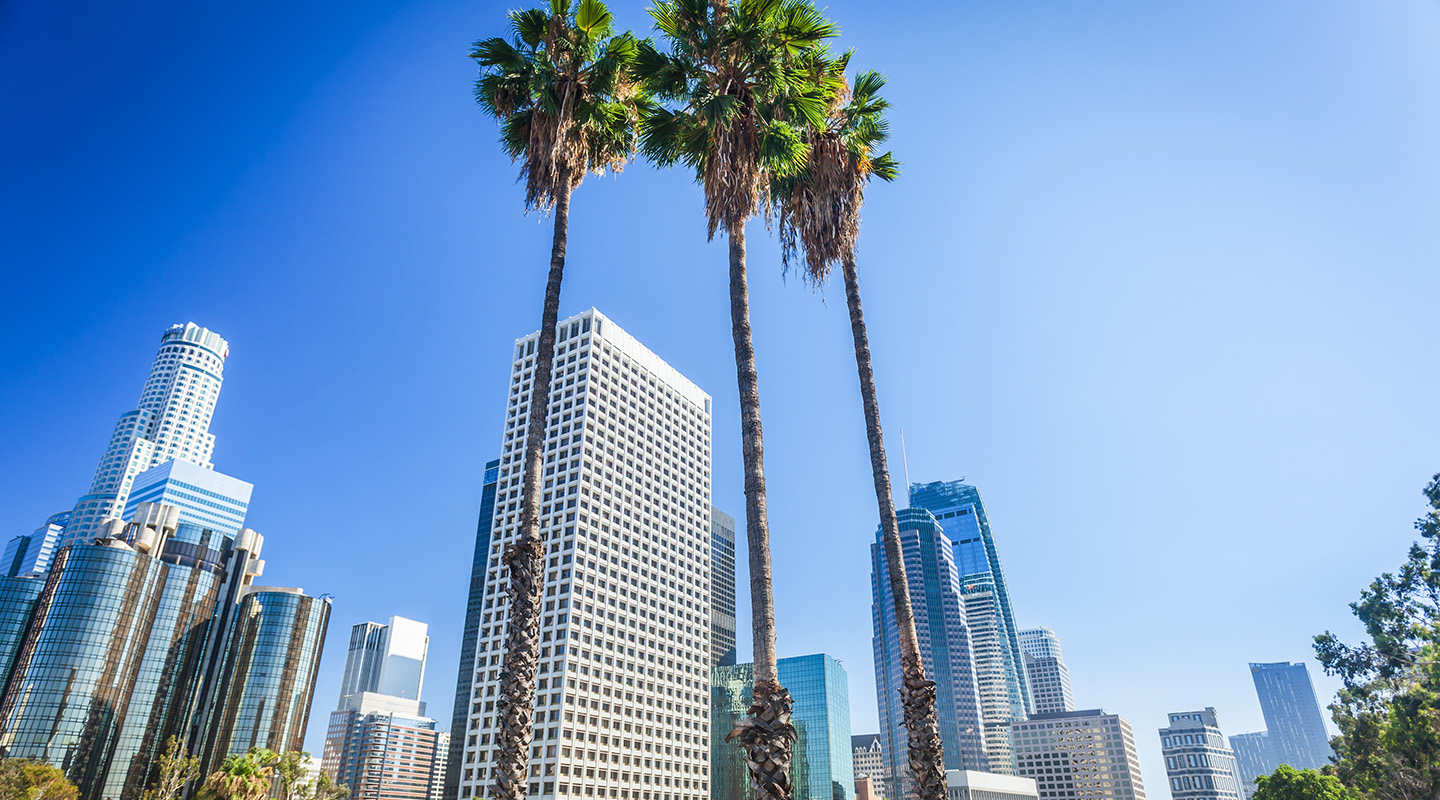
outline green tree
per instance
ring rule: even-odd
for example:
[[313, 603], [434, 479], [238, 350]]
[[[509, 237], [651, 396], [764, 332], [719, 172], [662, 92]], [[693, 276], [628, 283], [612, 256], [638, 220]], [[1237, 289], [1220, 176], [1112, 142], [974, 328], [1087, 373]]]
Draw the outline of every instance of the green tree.
[[308, 767], [311, 757], [306, 751], [290, 751], [276, 758], [272, 764], [275, 800], [343, 800], [351, 794], [349, 788], [334, 783], [326, 773], [322, 772], [312, 779]]
[[60, 769], [45, 763], [28, 759], [0, 758], [0, 800], [76, 800], [79, 791], [67, 779]]
[[493, 38], [476, 42], [471, 54], [482, 70], [474, 91], [478, 104], [501, 124], [502, 142], [511, 158], [520, 162], [527, 210], [553, 210], [554, 222], [551, 256], [528, 410], [519, 532], [503, 556], [509, 569], [506, 653], [497, 700], [497, 749], [492, 796], [508, 800], [525, 797], [539, 644], [543, 546], [540, 533], [541, 471], [561, 285], [565, 266], [571, 194], [588, 173], [618, 172], [634, 153], [638, 117], [649, 101], [627, 77], [638, 43], [629, 33], [614, 35], [612, 15], [600, 0], [551, 0], [548, 7], [510, 12], [513, 39]]
[[822, 44], [839, 32], [808, 0], [745, 0], [736, 4], [719, 0], [659, 0], [650, 11], [665, 49], [648, 40], [641, 45], [635, 72], [645, 87], [666, 105], [648, 110], [641, 129], [641, 150], [658, 166], [682, 164], [692, 169], [703, 190], [709, 237], [722, 229], [728, 238], [730, 310], [740, 404], [755, 680], [754, 701], [748, 716], [726, 739], [737, 739], [747, 752], [747, 763], [761, 800], [791, 796], [790, 755], [797, 734], [790, 720], [794, 700], [779, 682], [776, 669], [775, 630], [759, 389], [749, 309], [745, 231], [747, 222], [762, 208], [769, 177], [793, 174], [803, 166], [807, 150], [802, 135], [805, 124], [820, 125], [837, 88], [816, 80], [807, 66], [817, 58]]
[[1398, 572], [1382, 574], [1350, 607], [1364, 626], [1371, 641], [1350, 647], [1328, 632], [1315, 638], [1317, 655], [1328, 674], [1340, 677], [1343, 685], [1331, 710], [1342, 735], [1332, 742], [1336, 757], [1335, 774], [1343, 784], [1374, 800], [1405, 800], [1440, 797], [1440, 473], [1423, 490], [1430, 508], [1415, 524], [1423, 540], [1413, 544]]
[[1282, 765], [1273, 774], [1258, 776], [1257, 789], [1251, 800], [1360, 800], [1359, 796], [1344, 787], [1338, 778], [1312, 770], [1296, 770], [1287, 765]]
[[[901, 653], [902, 682], [900, 690], [908, 741], [909, 780], [920, 800], [943, 800], [947, 794], [943, 745], [938, 732], [935, 683], [926, 677], [912, 608], [880, 418], [871, 353], [858, 285], [856, 252], [865, 187], [873, 177], [889, 182], [898, 177], [898, 164], [890, 152], [879, 151], [888, 138], [887, 101], [879, 94], [886, 80], [874, 71], [857, 74], [847, 102], [836, 102], [821, 126], [807, 129], [803, 135], [810, 149], [805, 167], [793, 175], [774, 178], [771, 188], [787, 270], [796, 251], [804, 253], [802, 274], [810, 285], [823, 287], [837, 263], [842, 268], [870, 458]], [[828, 78], [843, 75], [849, 60], [849, 54], [816, 64]]]
[[201, 793], [203, 800], [265, 800], [270, 794], [275, 764], [279, 757], [274, 752], [263, 748], [251, 748], [248, 753], [227, 755], [220, 768], [207, 777]]
[[200, 771], [199, 758], [188, 754], [178, 736], [172, 736], [167, 741], [165, 750], [157, 760], [158, 776], [154, 785], [143, 793], [143, 800], [175, 800], [189, 783], [197, 777]]

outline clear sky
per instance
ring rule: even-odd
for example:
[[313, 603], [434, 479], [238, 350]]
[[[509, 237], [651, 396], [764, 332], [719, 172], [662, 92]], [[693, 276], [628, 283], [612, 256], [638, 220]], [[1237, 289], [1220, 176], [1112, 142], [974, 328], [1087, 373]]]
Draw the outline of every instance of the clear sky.
[[[871, 190], [861, 248], [863, 284], [897, 483], [902, 426], [914, 481], [966, 477], [983, 491], [1021, 626], [1048, 625], [1061, 636], [1079, 704], [1124, 714], [1134, 726], [1151, 796], [1167, 796], [1156, 732], [1167, 712], [1216, 706], [1226, 734], [1262, 727], [1246, 662], [1308, 659], [1314, 633], [1357, 634], [1346, 607], [1371, 578], [1402, 560], [1427, 477], [1440, 469], [1435, 350], [1440, 290], [1440, 11], [1434, 1], [843, 3], [828, 5], [858, 66], [887, 72], [901, 182]], [[267, 581], [335, 595], [334, 613], [308, 743], [318, 753], [352, 623], [400, 614], [431, 623], [430, 711], [448, 721], [482, 468], [499, 446], [510, 341], [537, 328], [550, 226], [522, 213], [515, 172], [471, 98], [470, 41], [504, 31], [504, 4], [486, 2], [118, 3], [11, 0], [0, 8], [0, 444], [0, 535], [28, 532], [85, 491], [117, 416], [133, 406], [163, 327], [190, 319], [228, 336], [233, 348], [214, 425], [216, 467], [256, 485], [249, 525], [266, 534]], [[867, 549], [876, 523], [842, 291], [819, 295], [780, 275], [776, 246], [752, 225], [752, 290], [764, 412], [781, 655], [831, 652], [849, 669], [855, 732], [875, 729]], [[591, 179], [576, 193], [562, 315], [595, 305], [716, 398], [714, 503], [738, 517], [744, 511], [723, 243], [705, 243], [700, 195], [688, 176], [635, 165], [617, 179]], [[613, 3], [622, 24], [648, 29], [642, 2]]]

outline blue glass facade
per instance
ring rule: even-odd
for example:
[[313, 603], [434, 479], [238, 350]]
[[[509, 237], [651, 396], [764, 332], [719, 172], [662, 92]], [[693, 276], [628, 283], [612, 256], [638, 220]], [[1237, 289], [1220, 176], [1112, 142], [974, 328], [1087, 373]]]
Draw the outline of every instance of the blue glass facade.
[[[933, 515], [924, 509], [905, 509], [897, 515], [918, 638], [927, 676], [936, 683], [938, 720], [947, 769], [985, 770], [989, 768], [983, 731], [979, 693], [970, 633], [952, 544]], [[872, 603], [873, 645], [882, 745], [889, 762], [890, 775], [899, 780], [900, 797], [914, 797], [909, 784], [907, 759], [908, 745], [899, 693], [902, 680], [899, 637], [881, 531], [877, 529], [872, 551]]]
[[24, 636], [34, 612], [35, 607], [46, 582], [44, 577], [0, 577], [0, 692], [11, 674]]
[[476, 651], [483, 606], [486, 570], [492, 533], [500, 460], [488, 461], [484, 469], [479, 517], [475, 539], [464, 629], [461, 642], [448, 749], [443, 798], [453, 800], [457, 797], [461, 773], [461, 761], [466, 740], [466, 722], [470, 705], [470, 694], [474, 679]]
[[[1005, 675], [1006, 703], [1010, 708], [1006, 719], [1024, 719], [1034, 708], [1010, 598], [995, 543], [981, 497], [976, 487], [957, 481], [910, 485], [910, 503], [912, 507], [930, 510], [954, 544], [956, 565], [963, 585], [988, 581], [993, 589], [998, 617], [992, 622], [1002, 644], [999, 652], [1004, 662], [997, 666]], [[1003, 720], [986, 720], [994, 725]]]
[[735, 665], [737, 658], [736, 638], [737, 634], [736, 607], [736, 530], [734, 518], [711, 506], [711, 551], [712, 555], [711, 586], [711, 638], [712, 666]]
[[1305, 663], [1251, 663], [1250, 668], [1263, 714], [1266, 722], [1268, 751], [1275, 765], [1288, 764], [1297, 769], [1318, 769], [1329, 763], [1332, 753], [1319, 704]]
[[[777, 660], [778, 679], [794, 696], [792, 720], [798, 735], [793, 751], [791, 774], [794, 800], [854, 800], [855, 794], [848, 693], [848, 676], [839, 662], [824, 653]], [[711, 800], [752, 800], [756, 795], [748, 775], [741, 748], [723, 739], [745, 715], [753, 698], [753, 664], [713, 667], [711, 680], [712, 702], [712, 747]]]

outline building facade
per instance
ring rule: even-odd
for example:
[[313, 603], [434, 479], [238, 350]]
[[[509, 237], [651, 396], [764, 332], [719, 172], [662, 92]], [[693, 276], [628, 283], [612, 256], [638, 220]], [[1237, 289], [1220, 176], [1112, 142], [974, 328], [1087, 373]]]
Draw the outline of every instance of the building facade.
[[1237, 777], [1243, 797], [1247, 800], [1253, 796], [1257, 789], [1255, 778], [1261, 775], [1267, 775], [1274, 771], [1273, 760], [1269, 751], [1267, 734], [1263, 732], [1232, 735], [1229, 742], [1237, 762]]
[[1020, 776], [1035, 780], [1040, 800], [1142, 800], [1146, 797], [1130, 724], [1123, 717], [1098, 710], [1082, 710], [1057, 714], [1035, 715], [1026, 721], [1012, 723], [1012, 735]]
[[1029, 778], [993, 773], [955, 770], [949, 770], [947, 774], [947, 800], [1037, 800], [1038, 794], [1036, 781]]
[[162, 334], [161, 343], [136, 408], [122, 415], [94, 475], [89, 492], [76, 502], [62, 545], [94, 539], [104, 519], [122, 517], [135, 479], [144, 471], [178, 457], [210, 470], [215, 438], [208, 431], [223, 380], [223, 369], [230, 350], [227, 342], [217, 334], [192, 323], [173, 325]]
[[1159, 730], [1164, 760], [1173, 800], [1242, 800], [1242, 791], [1238, 778], [1239, 772], [1235, 757], [1220, 730], [1214, 707], [1199, 711], [1170, 713], [1168, 726]]
[[[429, 641], [427, 624], [393, 615], [386, 624], [367, 622], [353, 626], [340, 691], [340, 701], [343, 706], [347, 695], [369, 692], [418, 701], [421, 693]], [[424, 708], [422, 704], [417, 711], [423, 714]]]
[[458, 796], [461, 763], [463, 758], [464, 732], [469, 712], [471, 692], [474, 681], [474, 658], [484, 600], [485, 578], [489, 556], [500, 461], [496, 459], [485, 463], [482, 481], [480, 507], [474, 545], [464, 627], [460, 646], [450, 729], [458, 734], [447, 738], [447, 761], [444, 777], [443, 800], [455, 800]]
[[1061, 713], [1075, 710], [1070, 677], [1064, 661], [1058, 637], [1049, 629], [1042, 627], [1020, 631], [1019, 638], [1035, 714]]
[[[777, 659], [778, 679], [794, 697], [792, 720], [798, 736], [792, 751], [791, 776], [794, 800], [855, 800], [854, 768], [850, 732], [848, 676], [838, 661], [824, 654]], [[712, 729], [720, 740], [746, 716], [753, 697], [753, 664], [717, 667], [712, 670]], [[753, 800], [756, 795], [741, 748], [733, 743], [722, 743], [712, 757], [711, 773], [713, 781], [712, 800]]]
[[863, 735], [852, 735], [852, 759], [858, 788], [861, 775], [868, 777], [870, 791], [876, 797], [890, 798], [887, 784], [888, 762], [885, 756], [882, 737], [876, 733]]
[[164, 504], [177, 507], [180, 511], [180, 520], [224, 532], [234, 532], [243, 528], [253, 488], [252, 484], [208, 468], [204, 468], [183, 459], [172, 459], [142, 472], [134, 478], [121, 518], [130, 519], [140, 503]]
[[986, 510], [977, 488], [960, 481], [915, 484], [910, 487], [910, 505], [931, 511], [953, 544], [961, 586], [973, 611], [966, 617], [973, 636], [975, 659], [991, 772], [1013, 774], [1014, 762], [1008, 738], [1010, 721], [1026, 719], [1033, 707], [1011, 603]]
[[1321, 710], [1305, 663], [1253, 663], [1249, 665], [1266, 725], [1268, 753], [1274, 765], [1287, 764], [1297, 769], [1319, 769], [1330, 762], [1332, 753]]
[[[933, 515], [924, 509], [905, 509], [898, 513], [899, 531], [918, 637], [927, 676], [936, 683], [936, 709], [947, 769], [989, 770], [989, 765], [970, 632], [952, 544]], [[899, 691], [902, 681], [898, 633], [882, 532], [878, 530], [872, 548], [872, 635], [881, 742], [888, 757], [890, 788], [898, 799], [914, 797], [908, 779], [907, 740]]]
[[54, 555], [58, 550], [72, 513], [67, 511], [53, 515], [33, 533], [12, 538], [0, 558], [0, 566], [5, 570], [3, 574], [17, 577], [40, 576], [47, 572]]
[[712, 666], [726, 666], [736, 664], [737, 655], [736, 642], [737, 629], [736, 610], [736, 530], [735, 519], [712, 506], [711, 511], [711, 544], [712, 558], [711, 581], [712, 590], [711, 629]]
[[[708, 800], [710, 740], [709, 676], [711, 657], [710, 396], [593, 308], [559, 323], [548, 414], [540, 520], [546, 567], [529, 797], [615, 796], [624, 800]], [[451, 735], [465, 737], [459, 797], [488, 796], [495, 753], [495, 703], [503, 659], [508, 576], [500, 555], [518, 531], [523, 460], [537, 333], [515, 341], [493, 526], [467, 725]]]

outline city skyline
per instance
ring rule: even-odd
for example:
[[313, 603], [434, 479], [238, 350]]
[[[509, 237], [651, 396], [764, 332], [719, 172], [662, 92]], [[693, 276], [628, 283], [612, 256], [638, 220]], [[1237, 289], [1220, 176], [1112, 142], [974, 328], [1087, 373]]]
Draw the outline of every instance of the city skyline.
[[[1080, 708], [1106, 707], [1152, 734], [1170, 709], [1216, 706], [1229, 733], [1263, 728], [1247, 663], [1307, 660], [1323, 704], [1336, 685], [1310, 659], [1310, 637], [1327, 629], [1358, 639], [1345, 605], [1404, 554], [1440, 439], [1423, 424], [1437, 379], [1424, 370], [1439, 251], [1431, 222], [1437, 198], [1436, 111], [1413, 104], [1436, 91], [1435, 12], [1411, 6], [1361, 11], [1340, 4], [1087, 9], [938, 8], [937, 22], [961, 32], [953, 66], [910, 44], [881, 10], [846, 1], [829, 7], [865, 64], [888, 72], [902, 181], [871, 192], [861, 266], [895, 484], [966, 477], [985, 492], [1019, 626], [1048, 625], [1063, 639]], [[495, 453], [511, 340], [534, 327], [548, 226], [520, 216], [512, 168], [470, 100], [469, 41], [500, 30], [501, 6], [354, 7], [344, 15], [260, 4], [214, 17], [83, 9], [73, 16], [24, 2], [2, 32], [3, 98], [27, 124], [0, 129], [16, 165], [2, 199], [15, 224], [0, 233], [13, 298], [60, 305], [59, 326], [8, 314], [0, 357], [0, 437], [10, 445], [0, 487], [4, 539], [28, 533], [81, 495], [120, 411], [134, 407], [138, 368], [165, 324], [194, 319], [235, 343], [212, 427], [222, 447], [216, 466], [257, 486], [246, 524], [273, 532], [273, 579], [332, 591], [341, 620], [406, 616], [430, 621], [441, 682], [428, 692], [441, 720], [458, 648], [484, 461]], [[856, 731], [875, 730], [868, 636], [823, 625], [830, 616], [865, 619], [873, 509], [842, 303], [781, 279], [774, 243], [755, 225], [752, 279], [775, 544], [780, 655], [827, 651], [847, 663]], [[720, 243], [702, 244], [697, 193], [684, 178], [638, 165], [579, 191], [562, 317], [598, 306], [715, 397], [713, 504], [734, 514], [743, 507]], [[101, 92], [63, 54], [119, 35], [138, 46]], [[1178, 631], [1161, 603], [1192, 570], [1211, 578], [1215, 608]], [[960, 74], [964, 100], [931, 121], [923, 75]], [[198, 52], [197, 41], [235, 44], [276, 58], [235, 71]], [[342, 625], [330, 635], [316, 693], [327, 706], [338, 690]], [[1137, 742], [1151, 795], [1164, 797], [1150, 733]], [[80, 113], [118, 112], [114, 136], [93, 130]], [[739, 660], [748, 660], [748, 599], [740, 592]], [[623, 25], [648, 28], [640, 4], [615, 7]], [[1200, 638], [1216, 644], [1177, 663], [1172, 654]], [[392, 608], [376, 587], [407, 589]], [[655, 216], [643, 225], [623, 222], [637, 208]], [[97, 105], [82, 109], [62, 100], [84, 93]]]

